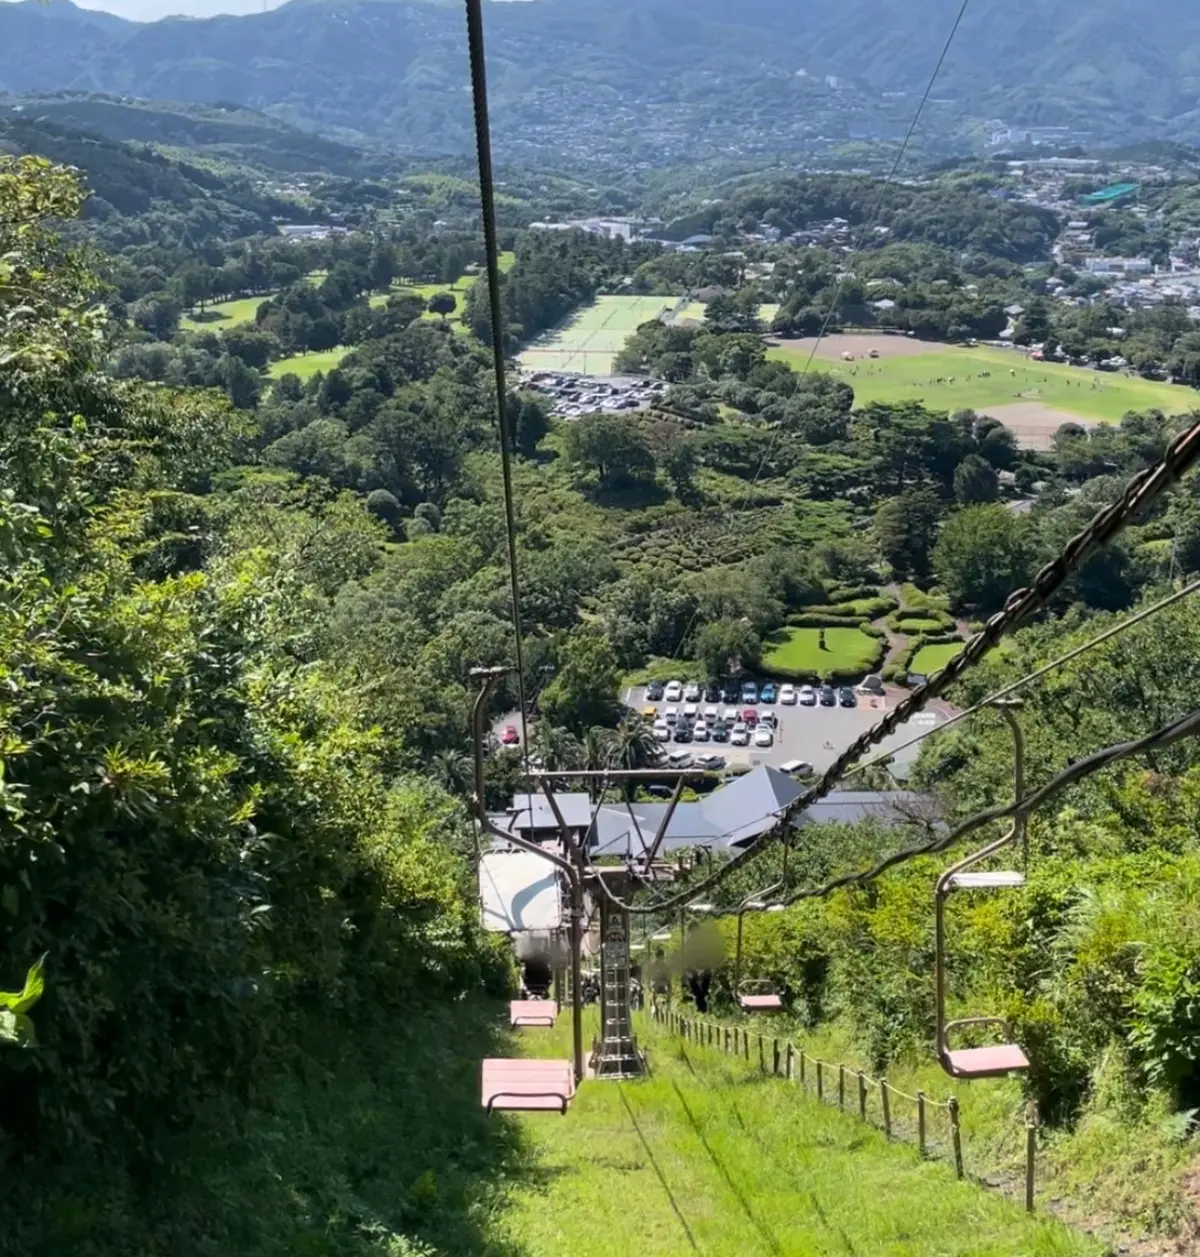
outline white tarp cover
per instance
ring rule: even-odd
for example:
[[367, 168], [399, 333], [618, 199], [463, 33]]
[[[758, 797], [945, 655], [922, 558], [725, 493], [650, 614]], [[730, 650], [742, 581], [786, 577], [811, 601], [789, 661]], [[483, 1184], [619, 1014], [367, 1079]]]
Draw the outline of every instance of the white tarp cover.
[[484, 928], [498, 932], [541, 931], [558, 928], [563, 920], [557, 871], [547, 860], [524, 851], [493, 851], [482, 855], [480, 870], [480, 891]]

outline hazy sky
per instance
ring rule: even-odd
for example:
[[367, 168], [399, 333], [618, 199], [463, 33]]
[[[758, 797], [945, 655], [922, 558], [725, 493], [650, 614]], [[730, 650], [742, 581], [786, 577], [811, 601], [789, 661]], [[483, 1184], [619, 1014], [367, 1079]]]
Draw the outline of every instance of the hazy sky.
[[131, 20], [150, 21], [169, 16], [180, 15], [196, 17], [208, 17], [220, 14], [248, 14], [278, 7], [287, 0], [73, 0], [79, 7], [106, 11]]

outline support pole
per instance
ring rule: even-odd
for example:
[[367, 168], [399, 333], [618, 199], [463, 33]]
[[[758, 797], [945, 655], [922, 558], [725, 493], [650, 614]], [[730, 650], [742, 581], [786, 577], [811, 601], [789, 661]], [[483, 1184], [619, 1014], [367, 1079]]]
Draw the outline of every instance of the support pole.
[[789, 1082], [794, 1082], [795, 1074], [795, 1058], [794, 1047], [789, 1041], [786, 1050], [786, 1077]]
[[863, 1070], [858, 1070], [857, 1076], [859, 1107], [860, 1118], [865, 1121], [867, 1117], [867, 1085]]
[[927, 1150], [926, 1127], [926, 1099], [924, 1091], [918, 1091], [917, 1096], [918, 1122], [918, 1138], [919, 1154], [922, 1159], [926, 1158]]
[[1027, 1213], [1032, 1213], [1034, 1208], [1037, 1128], [1038, 1120], [1036, 1102], [1031, 1100], [1028, 1105], [1026, 1117], [1026, 1162], [1025, 1185], [1025, 1205]]
[[891, 1122], [889, 1088], [885, 1077], [880, 1082], [882, 1115], [885, 1134], [886, 1137], [890, 1138], [892, 1133]]
[[955, 1096], [951, 1096], [947, 1103], [956, 1176], [960, 1180], [964, 1178], [964, 1169], [958, 1100]]
[[838, 1105], [839, 1109], [844, 1109], [845, 1103], [845, 1066], [839, 1063], [838, 1072]]
[[816, 1059], [816, 1093], [818, 1099], [823, 1099], [823, 1063], [820, 1059]]

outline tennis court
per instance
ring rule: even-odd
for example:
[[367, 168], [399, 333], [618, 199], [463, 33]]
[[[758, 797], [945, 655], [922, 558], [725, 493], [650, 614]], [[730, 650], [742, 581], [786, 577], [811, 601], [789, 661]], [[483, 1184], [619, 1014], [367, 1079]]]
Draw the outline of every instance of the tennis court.
[[519, 356], [521, 368], [532, 371], [561, 371], [594, 376], [614, 374], [613, 359], [640, 324], [671, 314], [681, 301], [674, 297], [618, 295], [597, 297], [592, 304], [578, 311], [562, 325], [536, 338]]

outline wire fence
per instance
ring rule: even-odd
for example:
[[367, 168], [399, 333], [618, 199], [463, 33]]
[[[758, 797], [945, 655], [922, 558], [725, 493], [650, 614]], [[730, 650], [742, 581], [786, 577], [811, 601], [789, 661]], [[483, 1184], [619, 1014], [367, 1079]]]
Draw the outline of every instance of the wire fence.
[[[882, 1131], [889, 1140], [915, 1144], [920, 1158], [951, 1162], [959, 1179], [967, 1178], [958, 1098], [954, 1094], [942, 1100], [932, 1098], [923, 1091], [908, 1093], [884, 1078], [875, 1078], [855, 1066], [824, 1060], [785, 1038], [769, 1036], [738, 1023], [727, 1024], [700, 1017], [690, 1017], [656, 1002], [650, 1009], [652, 1020], [687, 1042], [757, 1064], [764, 1075], [782, 1079], [800, 1087], [820, 1101], [857, 1116], [862, 1121]], [[1032, 1213], [1034, 1205], [1038, 1121], [1035, 1108], [1030, 1104], [1025, 1118], [1025, 1208]]]

